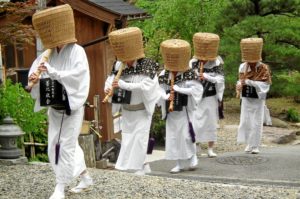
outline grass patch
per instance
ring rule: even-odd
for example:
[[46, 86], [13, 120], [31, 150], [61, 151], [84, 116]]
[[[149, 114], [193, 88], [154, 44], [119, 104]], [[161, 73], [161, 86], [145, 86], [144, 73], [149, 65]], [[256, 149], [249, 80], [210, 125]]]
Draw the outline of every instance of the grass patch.
[[[273, 117], [277, 117], [282, 114], [285, 113], [287, 113], [289, 109], [293, 109], [299, 113], [300, 113], [300, 103], [296, 103], [294, 99], [295, 98], [289, 97], [291, 98], [271, 98], [266, 100], [267, 107], [269, 108], [270, 112], [270, 113]], [[224, 101], [224, 114], [239, 113], [240, 113], [240, 100], [235, 98], [225, 98]]]
[[289, 109], [293, 109], [299, 113], [300, 113], [300, 103], [296, 103], [294, 100], [294, 98], [269, 98], [271, 99], [267, 99], [266, 103], [268, 107], [270, 110], [270, 114], [274, 117], [276, 117], [283, 113], [287, 113]]

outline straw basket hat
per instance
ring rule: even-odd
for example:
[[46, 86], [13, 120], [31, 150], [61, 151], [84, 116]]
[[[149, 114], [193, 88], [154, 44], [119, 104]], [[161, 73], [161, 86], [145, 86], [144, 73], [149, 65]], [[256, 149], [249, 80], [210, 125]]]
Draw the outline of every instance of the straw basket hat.
[[164, 66], [166, 70], [173, 71], [181, 71], [181, 72], [185, 71], [189, 69], [189, 62], [191, 55], [191, 48], [190, 44], [186, 41], [178, 39], [169, 39], [171, 40], [166, 40], [161, 43], [160, 46], [161, 51], [164, 62]]
[[72, 8], [67, 4], [59, 6], [40, 11], [35, 13], [32, 18], [32, 22], [35, 29], [39, 35], [45, 48], [47, 49], [70, 43], [77, 42], [75, 35], [75, 26], [73, 12]]
[[252, 63], [257, 62], [262, 60], [261, 55], [262, 54], [263, 40], [262, 38], [244, 38], [246, 39], [242, 39], [240, 43], [242, 57], [242, 61], [244, 62], [248, 62]]
[[145, 57], [143, 46], [143, 43], [142, 32], [139, 28], [135, 27], [127, 27], [129, 28], [125, 28], [113, 31], [109, 34], [109, 40], [115, 55], [117, 56], [117, 59], [124, 62], [139, 59]]
[[195, 33], [193, 37], [194, 53], [196, 58], [202, 60], [214, 60], [216, 59], [218, 55], [218, 51], [220, 39], [218, 35], [217, 34], [209, 33], [204, 33], [198, 32], [200, 33]]

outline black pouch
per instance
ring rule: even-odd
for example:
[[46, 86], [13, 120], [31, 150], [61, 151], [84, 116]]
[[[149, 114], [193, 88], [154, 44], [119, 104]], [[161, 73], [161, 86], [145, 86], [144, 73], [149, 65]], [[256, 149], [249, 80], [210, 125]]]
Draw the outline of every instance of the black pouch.
[[131, 93], [133, 92], [119, 88], [115, 88], [114, 91], [112, 98], [112, 103], [125, 104], [130, 104], [131, 98]]
[[258, 98], [257, 91], [256, 93], [256, 88], [252, 86], [244, 85], [242, 89], [242, 97], [254, 98]]
[[43, 106], [50, 106], [56, 109], [61, 110], [66, 110], [68, 115], [70, 114], [70, 108], [67, 93], [65, 89], [62, 84], [60, 84], [57, 80], [53, 80], [50, 78], [42, 78], [44, 79], [40, 79], [40, 105]]

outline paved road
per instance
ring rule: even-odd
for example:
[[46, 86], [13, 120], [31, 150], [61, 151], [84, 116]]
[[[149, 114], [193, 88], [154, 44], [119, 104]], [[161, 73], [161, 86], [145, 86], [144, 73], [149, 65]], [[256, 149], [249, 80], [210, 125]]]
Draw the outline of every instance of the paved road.
[[[152, 171], [151, 175], [164, 176], [175, 178], [191, 179], [196, 180], [210, 182], [233, 183], [259, 184], [270, 185], [274, 185], [300, 187], [300, 145], [294, 146], [286, 146], [270, 148], [265, 148], [261, 149], [261, 153], [255, 155], [242, 152], [237, 152], [225, 153], [215, 158], [209, 158], [201, 156], [199, 159], [199, 166], [197, 170], [193, 171], [185, 171], [178, 174], [170, 174], [169, 171], [175, 165], [175, 161], [168, 161], [163, 159], [157, 160], [153, 157], [152, 158], [154, 161], [150, 163]], [[160, 155], [153, 154], [158, 157], [156, 159], [162, 158], [162, 153], [157, 153]]]

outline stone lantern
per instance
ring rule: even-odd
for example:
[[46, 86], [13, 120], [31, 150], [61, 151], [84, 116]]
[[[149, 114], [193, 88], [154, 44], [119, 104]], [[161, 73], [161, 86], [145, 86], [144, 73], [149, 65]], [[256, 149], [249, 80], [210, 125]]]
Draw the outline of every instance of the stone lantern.
[[17, 138], [24, 135], [24, 133], [19, 126], [17, 126], [14, 122], [12, 118], [8, 117], [7, 117], [3, 120], [3, 124], [0, 127], [0, 159], [19, 159], [22, 154], [21, 150], [17, 147]]

